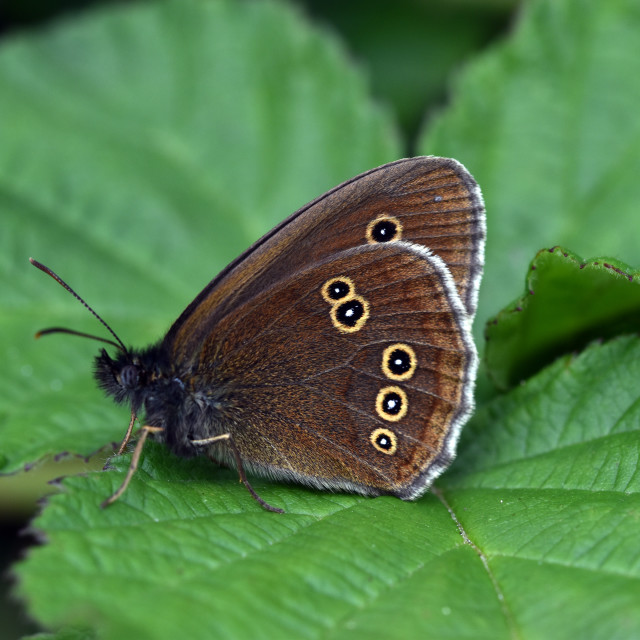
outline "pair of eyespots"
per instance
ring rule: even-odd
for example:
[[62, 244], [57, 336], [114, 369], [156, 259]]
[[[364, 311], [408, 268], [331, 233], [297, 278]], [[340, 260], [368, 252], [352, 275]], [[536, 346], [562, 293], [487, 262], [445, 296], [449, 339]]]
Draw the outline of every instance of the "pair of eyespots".
[[340, 276], [327, 280], [322, 287], [321, 293], [325, 301], [331, 305], [330, 315], [332, 323], [340, 332], [349, 333], [358, 331], [363, 327], [369, 316], [369, 303], [361, 296], [356, 294], [355, 284], [351, 279], [345, 276]]
[[[383, 419], [390, 422], [398, 422], [407, 414], [408, 408], [408, 400], [407, 395], [404, 390], [397, 386], [388, 386], [381, 389], [378, 393], [376, 399], [376, 413]], [[398, 441], [397, 435], [392, 429], [381, 427], [372, 431], [369, 437], [371, 443], [378, 451], [387, 455], [392, 455], [397, 451]]]

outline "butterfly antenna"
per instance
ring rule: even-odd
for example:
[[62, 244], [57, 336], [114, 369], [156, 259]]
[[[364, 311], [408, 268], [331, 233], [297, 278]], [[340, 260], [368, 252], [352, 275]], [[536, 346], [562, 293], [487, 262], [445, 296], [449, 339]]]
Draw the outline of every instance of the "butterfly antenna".
[[37, 333], [36, 337], [52, 333], [66, 333], [94, 339], [110, 344], [120, 349], [126, 354], [128, 352], [125, 346], [118, 336], [100, 315], [62, 279], [53, 271], [33, 258], [29, 258], [30, 263], [54, 279], [78, 300], [89, 311], [94, 315], [111, 334], [115, 338], [116, 342], [93, 335], [57, 327], [43, 330]]

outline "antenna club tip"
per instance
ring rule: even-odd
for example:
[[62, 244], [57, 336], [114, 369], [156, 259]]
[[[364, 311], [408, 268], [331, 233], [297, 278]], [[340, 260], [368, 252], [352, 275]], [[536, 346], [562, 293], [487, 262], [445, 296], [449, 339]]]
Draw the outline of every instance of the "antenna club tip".
[[34, 336], [35, 339], [38, 339], [42, 337], [43, 333], [42, 331], [39, 331], [35, 333]]

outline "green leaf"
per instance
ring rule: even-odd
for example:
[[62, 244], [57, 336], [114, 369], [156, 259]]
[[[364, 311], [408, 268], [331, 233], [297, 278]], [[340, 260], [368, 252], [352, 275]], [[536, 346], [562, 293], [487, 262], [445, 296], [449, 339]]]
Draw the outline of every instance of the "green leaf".
[[557, 247], [549, 250], [541, 250], [532, 262], [526, 279], [524, 295], [488, 321], [485, 331], [486, 339], [485, 364], [492, 379], [503, 388], [519, 383], [563, 353], [580, 350], [591, 340], [612, 337], [620, 333], [629, 332], [638, 333], [640, 313], [640, 273], [621, 262], [607, 258], [585, 260], [567, 250]]
[[249, 637], [348, 637], [387, 638], [425, 637], [522, 638], [565, 637], [626, 639], [640, 634], [640, 557], [636, 531], [640, 508], [640, 339], [626, 338], [590, 347], [579, 357], [564, 357], [528, 383], [483, 408], [464, 432], [459, 457], [433, 494], [411, 504], [392, 498], [369, 499], [256, 482], [261, 497], [287, 510], [285, 514], [266, 513], [253, 501], [232, 472], [218, 469], [205, 460], [175, 460], [159, 445], [148, 446], [141, 469], [120, 501], [103, 511], [97, 505], [122, 479], [128, 458], [117, 459], [118, 471], [65, 479], [65, 493], [54, 496], [34, 525], [49, 543], [33, 550], [18, 570], [21, 594], [29, 600], [31, 614], [52, 628], [69, 621], [97, 626], [102, 638]]
[[638, 255], [640, 184], [640, 119], [637, 115], [640, 98], [640, 4], [635, 0], [583, 0], [535, 0], [522, 4], [521, 16], [512, 35], [474, 62], [456, 79], [451, 108], [429, 124], [418, 147], [422, 153], [452, 156], [463, 162], [479, 182], [486, 200], [488, 222], [487, 257], [476, 326], [478, 338], [486, 320], [519, 294], [522, 276], [530, 259], [542, 247], [569, 246], [581, 255], [610, 255], [636, 265]]
[[640, 557], [637, 539], [640, 479], [639, 457], [640, 403], [637, 381], [640, 374], [640, 343], [637, 338], [623, 337], [604, 345], [594, 345], [578, 358], [564, 357], [526, 384], [485, 407], [470, 424], [452, 472], [443, 478], [451, 505], [467, 531], [478, 532], [471, 538], [493, 560], [490, 565], [523, 637], [626, 638], [640, 634]]
[[37, 33], [6, 40], [0, 52], [0, 200], [3, 221], [0, 257], [3, 286], [0, 318], [5, 376], [0, 394], [1, 471], [10, 472], [45, 455], [67, 451], [88, 454], [122, 438], [128, 421], [127, 411], [102, 398], [90, 373], [97, 345], [69, 336], [49, 336], [35, 343], [33, 333], [46, 326], [63, 326], [106, 336], [106, 331], [54, 282], [28, 265], [27, 258], [32, 255], [55, 270], [109, 322], [126, 343], [141, 347], [159, 340], [185, 307], [215, 274], [263, 233], [306, 202], [351, 176], [402, 155], [389, 119], [371, 104], [362, 76], [354, 71], [336, 41], [305, 23], [293, 10], [277, 3], [174, 1], [107, 10]]

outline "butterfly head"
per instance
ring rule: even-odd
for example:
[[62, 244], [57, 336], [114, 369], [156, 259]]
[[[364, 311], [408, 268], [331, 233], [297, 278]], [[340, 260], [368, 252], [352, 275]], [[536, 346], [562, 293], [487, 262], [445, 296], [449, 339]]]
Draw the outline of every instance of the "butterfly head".
[[133, 399], [145, 385], [147, 377], [139, 359], [126, 352], [119, 352], [115, 358], [111, 358], [104, 348], [95, 359], [95, 376], [100, 387], [109, 395], [113, 396], [118, 403]]
[[144, 406], [148, 414], [150, 409], [165, 401], [178, 406], [184, 399], [185, 387], [182, 381], [172, 373], [172, 369], [160, 346], [154, 346], [144, 350], [120, 352], [113, 358], [103, 348], [95, 360], [95, 376], [100, 387], [118, 403], [128, 402], [136, 414]]

